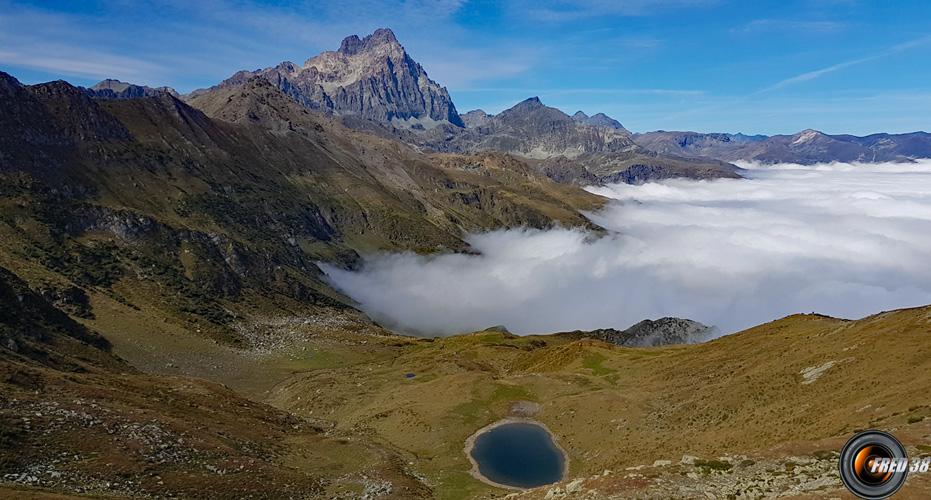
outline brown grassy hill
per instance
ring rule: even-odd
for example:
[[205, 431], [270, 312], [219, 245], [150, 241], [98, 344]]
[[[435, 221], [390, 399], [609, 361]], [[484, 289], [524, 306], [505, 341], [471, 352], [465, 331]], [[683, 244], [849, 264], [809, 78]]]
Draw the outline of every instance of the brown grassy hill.
[[464, 233], [508, 227], [592, 226], [578, 211], [598, 208], [604, 199], [572, 187], [556, 185], [517, 161], [498, 155], [495, 168], [476, 169], [434, 160], [402, 144], [354, 131], [300, 106], [267, 82], [259, 79], [201, 94], [193, 101], [204, 113], [166, 93], [137, 99], [95, 100], [64, 81], [25, 87], [8, 75], [2, 74], [3, 123], [9, 125], [0, 132], [0, 264], [15, 270], [30, 283], [63, 290], [77, 287], [93, 297], [97, 293], [131, 309], [115, 332], [165, 322], [225, 343], [243, 344], [236, 327], [245, 317], [346, 312], [350, 302], [326, 285], [316, 261], [352, 266], [361, 252], [384, 250], [436, 251], [446, 249], [464, 250]]
[[253, 497], [311, 497], [376, 489], [380, 481], [391, 481], [396, 495], [407, 499], [427, 493], [390, 452], [326, 432], [322, 427], [261, 403], [250, 401], [220, 385], [196, 379], [155, 377], [140, 373], [109, 353], [109, 345], [101, 336], [68, 318], [6, 269], [0, 268], [0, 298], [4, 303], [0, 320], [0, 497], [43, 497], [50, 491], [109, 496], [174, 496], [208, 498]]
[[[461, 443], [475, 430], [506, 416], [514, 403], [525, 399], [542, 405], [536, 418], [547, 425], [570, 455], [570, 480], [621, 470], [590, 483], [604, 494], [672, 494], [679, 486], [697, 496], [707, 487], [732, 493], [741, 488], [787, 492], [837, 493], [840, 487], [833, 453], [857, 430], [876, 427], [895, 432], [916, 455], [931, 451], [931, 381], [924, 375], [931, 366], [931, 307], [889, 312], [852, 322], [815, 315], [792, 316], [702, 345], [627, 349], [593, 340], [572, 340], [563, 336], [517, 337], [494, 331], [410, 344], [396, 358], [301, 374], [280, 385], [270, 400], [279, 407], [332, 420], [341, 428], [372, 437], [399, 451], [449, 496], [491, 495], [488, 486], [471, 479]], [[650, 477], [628, 478], [627, 467], [650, 467], [657, 460], [670, 460], [676, 466], [649, 468]], [[931, 492], [931, 482], [914, 478], [905, 491]], [[809, 469], [806, 475], [794, 476], [785, 472], [797, 461]], [[678, 465], [683, 454], [699, 457], [699, 464]], [[320, 394], [309, 390], [320, 385], [333, 388]], [[881, 384], [882, 374], [899, 374]]]
[[[85, 376], [30, 366], [25, 375], [6, 376], [4, 408], [16, 422], [35, 413], [50, 414], [56, 404], [87, 413], [95, 407], [71, 402], [93, 400], [107, 418], [125, 418], [106, 428], [133, 429], [139, 418], [170, 429], [186, 442], [194, 434], [212, 458], [231, 452], [227, 439], [283, 442], [272, 460], [284, 460], [328, 492], [390, 484], [395, 492], [405, 490], [442, 498], [494, 497], [506, 494], [472, 478], [461, 446], [476, 429], [535, 403], [540, 407], [533, 417], [549, 426], [570, 458], [570, 474], [562, 484], [523, 493], [531, 499], [568, 490], [592, 498], [616, 496], [701, 497], [711, 494], [836, 496], [842, 493], [836, 473], [836, 450], [855, 430], [873, 427], [893, 431], [916, 457], [931, 451], [931, 402], [927, 376], [931, 335], [931, 307], [888, 312], [853, 322], [816, 315], [792, 316], [705, 344], [654, 348], [628, 348], [564, 335], [519, 337], [495, 330], [440, 339], [412, 339], [338, 322], [328, 327], [311, 323], [269, 325], [267, 341], [292, 335], [266, 354], [203, 349], [202, 364], [228, 363], [227, 370], [198, 372], [202, 376], [234, 386], [287, 412], [278, 414], [288, 424], [279, 429], [266, 421], [264, 406], [245, 402], [217, 408], [240, 397], [211, 383], [125, 373], [115, 378], [95, 370]], [[108, 447], [134, 442], [124, 435], [87, 442], [68, 437], [68, 427], [53, 439], [18, 447], [29, 452], [6, 470], [60, 471], [42, 466], [46, 450], [80, 449], [81, 456], [110, 457]], [[140, 483], [162, 492], [207, 487], [204, 479], [186, 474], [190, 461], [171, 472], [155, 469], [160, 479]], [[92, 477], [75, 473], [56, 484], [47, 473], [42, 483], [59, 491], [87, 482], [94, 485], [122, 481], [103, 471]], [[911, 477], [902, 496], [919, 498], [931, 491], [927, 478]], [[267, 478], [259, 467], [221, 488], [260, 488], [251, 478]], [[315, 428], [327, 429], [327, 436], [350, 438], [338, 447], [313, 432]], [[100, 462], [63, 460], [58, 466], [78, 470]], [[875, 390], [878, 373], [906, 373]], [[113, 312], [96, 306], [102, 317], [88, 322], [110, 325]], [[133, 465], [119, 466], [125, 477], [142, 478]], [[211, 433], [191, 426], [209, 414]], [[189, 347], [165, 342], [160, 348], [179, 351]], [[197, 372], [200, 365], [179, 363], [179, 369]], [[44, 380], [40, 394], [34, 394], [36, 376]], [[258, 386], [281, 381], [270, 393]], [[15, 435], [32, 439], [39, 435], [26, 430]], [[337, 451], [355, 445], [352, 452]]]

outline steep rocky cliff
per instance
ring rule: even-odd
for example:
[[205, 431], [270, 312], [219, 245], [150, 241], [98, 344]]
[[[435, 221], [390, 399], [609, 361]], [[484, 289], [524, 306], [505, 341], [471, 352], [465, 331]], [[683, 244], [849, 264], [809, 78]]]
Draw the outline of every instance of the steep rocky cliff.
[[219, 85], [220, 87], [242, 83], [254, 76], [264, 77], [298, 102], [309, 108], [329, 112], [338, 115], [353, 115], [400, 127], [432, 128], [438, 124], [449, 124], [460, 128], [464, 125], [445, 88], [430, 79], [423, 67], [412, 59], [390, 29], [380, 29], [363, 38], [353, 35], [344, 39], [337, 51], [327, 51], [311, 58], [300, 65], [290, 62], [282, 62], [276, 66], [254, 71], [240, 71]]

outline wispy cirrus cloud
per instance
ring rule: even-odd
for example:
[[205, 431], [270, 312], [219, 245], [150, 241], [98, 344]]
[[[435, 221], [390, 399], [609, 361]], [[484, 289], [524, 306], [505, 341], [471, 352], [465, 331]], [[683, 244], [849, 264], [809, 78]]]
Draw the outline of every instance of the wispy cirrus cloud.
[[166, 67], [138, 60], [134, 58], [88, 51], [79, 47], [49, 44], [44, 46], [45, 52], [41, 55], [35, 55], [36, 46], [32, 45], [27, 48], [17, 44], [7, 44], [5, 49], [0, 51], [0, 64], [15, 66], [58, 73], [64, 76], [74, 76], [95, 78], [105, 75], [138, 81], [151, 79], [155, 75], [166, 73]]
[[704, 7], [717, 4], [718, 0], [582, 0], [578, 1], [556, 0], [554, 1], [535, 1], [515, 2], [513, 7], [532, 19], [545, 22], [566, 22], [593, 18], [601, 16], [644, 16], [675, 9], [694, 7]]
[[829, 66], [815, 70], [806, 72], [780, 81], [759, 91], [759, 93], [772, 91], [796, 84], [809, 81], [814, 80], [828, 74], [877, 59], [882, 56], [876, 55], [842, 62]]
[[255, 0], [206, 0], [200, 3], [169, 0], [89, 2], [87, 10], [73, 9], [65, 12], [7, 0], [0, 1], [0, 64], [41, 71], [57, 77], [70, 76], [91, 80], [114, 77], [151, 85], [175, 85], [182, 91], [212, 84], [236, 71], [270, 66], [287, 59], [299, 63], [324, 50], [335, 50], [343, 37], [353, 34], [365, 35], [380, 27], [391, 27], [416, 58], [425, 63], [432, 77], [448, 85], [469, 86], [477, 80], [517, 75], [534, 63], [533, 48], [514, 43], [504, 51], [490, 43], [460, 43], [471, 38], [468, 32], [457, 25], [453, 18], [466, 2], [462, 0], [407, 0], [389, 1], [361, 0], [354, 2], [323, 0], [314, 2], [266, 3]]
[[[100, 41], [109, 40], [107, 27], [98, 26], [96, 40], [92, 31], [78, 27], [74, 21], [82, 17], [47, 12], [29, 8], [14, 8], [0, 3], [0, 64], [49, 72], [64, 76], [95, 78], [101, 75], [111, 75], [115, 77], [147, 80], [164, 74], [166, 68], [157, 62], [127, 55], [122, 55], [112, 50], [110, 45]], [[50, 32], [55, 32], [56, 37], [47, 37]]]
[[913, 49], [919, 47], [931, 44], [931, 35], [926, 35], [898, 44], [894, 45], [885, 50], [872, 55], [841, 62], [828, 66], [796, 75], [779, 81], [754, 93], [755, 95], [781, 89], [793, 85], [814, 80], [826, 75], [855, 66], [880, 59], [887, 56]]
[[779, 19], [757, 19], [730, 30], [734, 33], [760, 33], [785, 32], [815, 34], [826, 34], [837, 33], [846, 29], [848, 24], [842, 22], [821, 20], [801, 20]]

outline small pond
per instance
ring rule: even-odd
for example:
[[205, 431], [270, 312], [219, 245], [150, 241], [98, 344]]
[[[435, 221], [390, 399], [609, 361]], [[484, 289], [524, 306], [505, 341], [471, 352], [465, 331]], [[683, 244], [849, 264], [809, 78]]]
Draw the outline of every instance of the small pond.
[[532, 488], [560, 481], [563, 477], [565, 470], [565, 457], [562, 451], [555, 443], [551, 435], [543, 426], [530, 422], [511, 422], [495, 426], [475, 436], [469, 454], [476, 465], [480, 475], [491, 482], [506, 486], [521, 488]]

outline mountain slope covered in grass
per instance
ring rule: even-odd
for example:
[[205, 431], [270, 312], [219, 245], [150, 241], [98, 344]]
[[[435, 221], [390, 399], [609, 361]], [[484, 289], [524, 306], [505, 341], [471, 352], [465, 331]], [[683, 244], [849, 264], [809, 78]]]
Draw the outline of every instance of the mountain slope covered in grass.
[[6, 91], [4, 121], [9, 125], [0, 136], [0, 174], [3, 178], [0, 263], [66, 288], [74, 285], [102, 292], [118, 302], [142, 310], [152, 308], [221, 342], [243, 343], [233, 325], [249, 316], [349, 310], [350, 301], [329, 288], [315, 262], [354, 266], [360, 252], [405, 250], [423, 252], [466, 249], [465, 233], [509, 227], [593, 226], [578, 211], [597, 209], [604, 200], [577, 188], [558, 185], [504, 154], [432, 158], [399, 143], [346, 129], [332, 120], [305, 109], [260, 78], [202, 94], [193, 101], [203, 112], [166, 93], [134, 99], [95, 100], [63, 81], [25, 87], [8, 75], [0, 75]]

